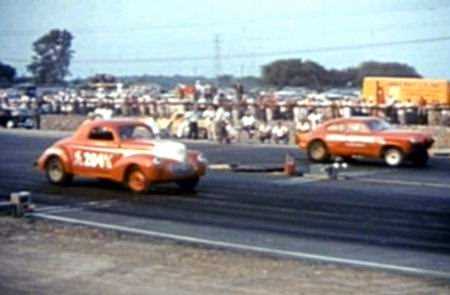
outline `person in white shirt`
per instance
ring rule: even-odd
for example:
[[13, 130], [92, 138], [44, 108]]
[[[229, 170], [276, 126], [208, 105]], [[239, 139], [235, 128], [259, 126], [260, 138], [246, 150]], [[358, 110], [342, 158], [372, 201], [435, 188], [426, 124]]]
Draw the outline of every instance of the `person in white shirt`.
[[322, 119], [322, 114], [321, 114], [315, 110], [308, 115], [308, 120], [310, 121], [311, 125], [311, 130], [314, 130], [320, 123]]
[[307, 119], [303, 119], [296, 122], [295, 127], [296, 132], [305, 133], [311, 131], [311, 123]]
[[246, 112], [244, 116], [241, 118], [242, 130], [246, 132], [248, 136], [249, 140], [250, 139], [253, 137], [256, 127], [256, 120], [254, 116], [249, 112]]
[[272, 127], [267, 123], [263, 122], [261, 122], [258, 127], [258, 136], [259, 140], [261, 143], [270, 142], [271, 136]]
[[206, 121], [207, 135], [208, 139], [210, 139], [215, 140], [214, 121], [214, 117], [215, 119], [216, 112], [213, 106], [209, 105], [205, 111], [203, 111], [202, 116], [205, 120]]
[[189, 128], [188, 134], [188, 138], [191, 139], [198, 139], [198, 125], [199, 115], [196, 104], [190, 110], [185, 113], [185, 119], [188, 123], [188, 130]]
[[232, 125], [230, 121], [231, 120], [226, 120], [225, 122], [226, 138], [225, 142], [228, 143], [230, 143], [237, 140], [238, 136], [238, 132]]
[[152, 117], [147, 117], [143, 119], [142, 118], [143, 123], [148, 126], [151, 130], [155, 137], [156, 138], [160, 138], [160, 130], [157, 123], [156, 122]]
[[278, 123], [273, 127], [272, 132], [272, 138], [273, 140], [276, 144], [283, 143], [287, 144], [289, 140], [289, 129], [280, 122], [276, 122]]
[[219, 142], [223, 143], [227, 138], [226, 122], [227, 118], [227, 112], [224, 108], [224, 107], [220, 106], [217, 110], [215, 115], [214, 122], [214, 132], [216, 136], [217, 137], [215, 139]]

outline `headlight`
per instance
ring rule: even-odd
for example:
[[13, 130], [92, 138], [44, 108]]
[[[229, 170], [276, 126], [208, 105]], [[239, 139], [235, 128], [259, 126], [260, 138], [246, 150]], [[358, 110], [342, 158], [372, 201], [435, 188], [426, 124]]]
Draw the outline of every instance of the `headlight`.
[[416, 138], [411, 138], [409, 139], [410, 143], [414, 144], [418, 142]]

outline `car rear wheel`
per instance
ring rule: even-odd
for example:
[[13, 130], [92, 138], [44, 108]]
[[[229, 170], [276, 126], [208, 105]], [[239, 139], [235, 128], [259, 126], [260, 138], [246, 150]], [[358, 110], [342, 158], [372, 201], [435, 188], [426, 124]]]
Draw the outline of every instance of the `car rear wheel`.
[[62, 161], [57, 157], [51, 157], [47, 162], [45, 167], [47, 179], [48, 179], [50, 183], [58, 185], [63, 185], [67, 184], [71, 182], [73, 178], [73, 175], [65, 171], [64, 168]]
[[308, 147], [308, 152], [307, 150], [308, 158], [311, 160], [315, 162], [323, 162], [328, 160], [330, 156], [330, 155], [326, 146], [322, 141], [313, 141]]
[[176, 183], [178, 186], [180, 188], [185, 191], [194, 191], [199, 182], [199, 178], [195, 178], [193, 179], [189, 179], [176, 181]]
[[396, 167], [401, 165], [403, 161], [403, 154], [401, 150], [397, 148], [389, 148], [385, 151], [384, 156], [384, 160], [386, 164], [392, 167]]
[[133, 167], [128, 173], [126, 179], [126, 186], [132, 191], [136, 193], [143, 193], [147, 191], [149, 187], [149, 183], [147, 178], [140, 168], [136, 167]]

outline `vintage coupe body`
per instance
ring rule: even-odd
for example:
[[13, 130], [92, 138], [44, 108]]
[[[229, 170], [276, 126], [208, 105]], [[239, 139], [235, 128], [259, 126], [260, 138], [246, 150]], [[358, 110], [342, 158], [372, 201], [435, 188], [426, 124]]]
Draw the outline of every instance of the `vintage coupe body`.
[[173, 141], [156, 139], [151, 129], [143, 121], [124, 119], [120, 120], [97, 120], [84, 122], [72, 136], [59, 141], [44, 151], [36, 163], [40, 170], [44, 171], [50, 183], [55, 184], [68, 184], [74, 176], [78, 176], [110, 180], [123, 183], [134, 192], [145, 192], [152, 184], [168, 182], [176, 182], [181, 189], [191, 190], [195, 188], [201, 176], [206, 173], [207, 161], [198, 151], [187, 150], [184, 144]]
[[392, 166], [398, 166], [407, 161], [411, 161], [414, 165], [422, 166], [426, 164], [428, 160], [428, 150], [434, 142], [431, 136], [425, 133], [396, 129], [392, 127], [385, 121], [379, 118], [373, 117], [354, 117], [350, 118], [333, 119], [323, 123], [314, 130], [310, 132], [296, 134], [296, 143], [300, 149], [306, 150], [309, 159], [315, 162], [323, 162], [328, 160], [332, 157], [341, 157], [345, 159], [349, 159], [355, 156], [362, 157], [384, 159], [387, 165]]

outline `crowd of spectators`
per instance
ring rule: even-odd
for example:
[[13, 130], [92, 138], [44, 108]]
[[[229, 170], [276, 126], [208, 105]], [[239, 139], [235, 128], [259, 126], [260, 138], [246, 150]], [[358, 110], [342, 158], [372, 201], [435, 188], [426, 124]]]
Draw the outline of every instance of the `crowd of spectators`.
[[375, 116], [382, 117], [394, 124], [403, 125], [419, 124], [424, 125], [450, 125], [450, 110], [448, 106], [428, 105], [424, 102], [414, 104], [409, 101], [400, 103], [390, 99], [385, 105], [376, 105], [356, 97], [343, 97], [339, 99], [319, 99], [314, 94], [303, 97], [279, 98], [271, 92], [261, 92], [251, 95], [245, 94], [241, 85], [228, 89], [219, 89], [198, 83], [190, 87], [181, 85], [171, 93], [162, 93], [151, 87], [134, 86], [120, 91], [107, 91], [100, 89], [94, 91], [67, 89], [44, 93], [33, 98], [24, 94], [11, 98], [6, 91], [0, 90], [0, 100], [1, 108], [17, 108], [31, 110], [40, 114], [72, 114], [87, 115], [99, 110], [108, 110], [112, 116], [150, 116], [156, 119], [172, 117], [174, 112], [181, 112], [182, 121], [171, 135], [178, 137], [206, 138], [224, 142], [238, 141], [245, 138], [262, 142], [286, 143], [289, 139], [289, 133], [295, 131], [306, 131], [312, 129], [325, 120], [339, 117], [362, 116]]

